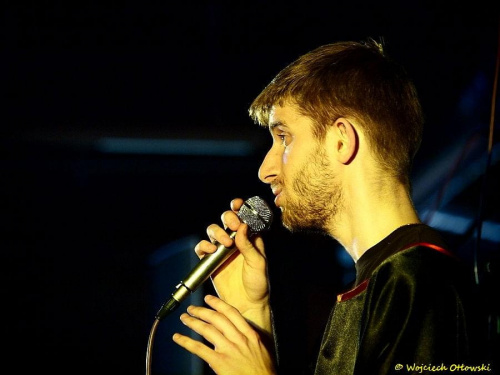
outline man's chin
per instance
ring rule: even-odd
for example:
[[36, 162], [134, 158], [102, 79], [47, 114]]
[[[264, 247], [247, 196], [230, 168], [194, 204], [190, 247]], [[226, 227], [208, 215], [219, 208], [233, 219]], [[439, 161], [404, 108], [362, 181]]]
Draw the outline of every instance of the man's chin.
[[326, 231], [322, 228], [316, 226], [306, 225], [303, 223], [295, 221], [289, 220], [285, 217], [282, 216], [282, 223], [283, 227], [292, 233], [316, 234], [326, 234]]

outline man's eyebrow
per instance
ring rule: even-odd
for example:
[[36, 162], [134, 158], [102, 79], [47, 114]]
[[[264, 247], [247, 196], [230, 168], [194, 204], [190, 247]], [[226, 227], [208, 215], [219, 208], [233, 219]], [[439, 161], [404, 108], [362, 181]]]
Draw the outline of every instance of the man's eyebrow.
[[280, 121], [276, 121], [269, 124], [269, 129], [272, 130], [277, 127], [280, 126], [284, 125], [284, 123]]

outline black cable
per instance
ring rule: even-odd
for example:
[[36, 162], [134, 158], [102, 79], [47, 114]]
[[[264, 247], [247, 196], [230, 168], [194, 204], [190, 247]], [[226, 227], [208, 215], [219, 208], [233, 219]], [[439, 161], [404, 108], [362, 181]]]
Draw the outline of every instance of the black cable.
[[476, 284], [479, 285], [480, 281], [479, 268], [479, 253], [481, 245], [482, 228], [483, 220], [483, 212], [485, 204], [485, 196], [487, 192], [488, 180], [488, 173], [490, 168], [491, 162], [493, 145], [495, 116], [496, 100], [498, 82], [498, 78], [500, 66], [500, 21], [499, 19], [498, 28], [498, 34], [497, 43], [498, 41], [495, 73], [493, 83], [493, 87], [491, 107], [489, 130], [488, 142], [487, 157], [484, 175], [483, 177], [479, 200], [479, 205], [477, 218], [477, 222], [476, 245], [474, 251], [474, 275]]

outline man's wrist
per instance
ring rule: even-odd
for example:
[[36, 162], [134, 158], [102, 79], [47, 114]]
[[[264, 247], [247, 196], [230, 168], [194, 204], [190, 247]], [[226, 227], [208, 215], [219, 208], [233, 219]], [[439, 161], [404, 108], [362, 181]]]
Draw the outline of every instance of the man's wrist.
[[247, 321], [250, 324], [261, 333], [265, 333], [271, 337], [272, 337], [272, 327], [271, 312], [270, 307], [267, 303], [266, 305], [260, 307], [250, 308], [243, 312], [242, 313], [243, 316]]

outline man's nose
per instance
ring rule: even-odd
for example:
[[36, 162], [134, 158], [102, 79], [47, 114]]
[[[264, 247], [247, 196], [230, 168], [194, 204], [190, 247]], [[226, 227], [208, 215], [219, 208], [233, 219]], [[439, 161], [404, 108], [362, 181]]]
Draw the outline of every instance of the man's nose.
[[268, 152], [265, 157], [259, 169], [258, 175], [260, 180], [265, 183], [270, 184], [278, 176], [281, 166], [281, 154], [273, 146]]

